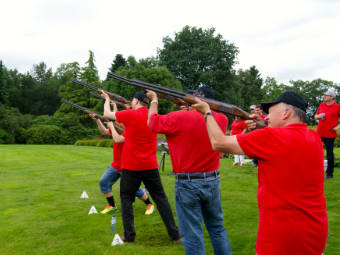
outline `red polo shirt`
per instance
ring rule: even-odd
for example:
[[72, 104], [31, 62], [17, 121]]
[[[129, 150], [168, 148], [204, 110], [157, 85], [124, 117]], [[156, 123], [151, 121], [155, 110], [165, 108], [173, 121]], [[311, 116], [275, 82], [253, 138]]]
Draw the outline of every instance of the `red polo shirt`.
[[330, 138], [336, 138], [337, 136], [337, 132], [332, 130], [335, 126], [337, 126], [340, 115], [340, 106], [337, 102], [332, 103], [334, 104], [328, 105], [324, 102], [318, 107], [317, 114], [324, 113], [325, 113], [324, 119], [319, 119], [318, 125], [317, 128], [317, 132], [321, 137]]
[[247, 127], [244, 121], [240, 120], [238, 121], [234, 120], [232, 123], [231, 128], [231, 135], [241, 134], [246, 127]]
[[[114, 141], [113, 148], [113, 160], [111, 164], [113, 168], [117, 170], [117, 171], [121, 171], [121, 165], [122, 155], [124, 143], [115, 143]], [[125, 133], [124, 131], [121, 135], [125, 137]], [[109, 132], [111, 135], [111, 131], [109, 128]]]
[[238, 143], [244, 152], [251, 158], [255, 157], [259, 158], [258, 171], [258, 189], [259, 223], [256, 247], [257, 255], [269, 255], [276, 254], [321, 255], [325, 247], [328, 230], [326, 207], [326, 202], [324, 194], [323, 148], [320, 137], [312, 130], [308, 129], [306, 124], [293, 124], [282, 128], [266, 128], [237, 136]]
[[[166, 115], [153, 114], [150, 116], [149, 125], [153, 132], [166, 134], [173, 170], [177, 173], [204, 172], [208, 172], [216, 170], [219, 168], [219, 161], [220, 153], [212, 150], [212, 147], [208, 135], [203, 115], [195, 110], [188, 111], [184, 110], [180, 111], [172, 112]], [[228, 121], [227, 117], [220, 113], [213, 112], [214, 117], [224, 133], [226, 132]]]
[[134, 170], [146, 170], [158, 168], [157, 157], [156, 159], [157, 145], [157, 134], [152, 132], [147, 125], [148, 114], [148, 110], [146, 107], [142, 107], [135, 110], [130, 109], [117, 112], [115, 113], [117, 121], [123, 123], [125, 126], [125, 140], [123, 148], [123, 155], [121, 165], [121, 169]]

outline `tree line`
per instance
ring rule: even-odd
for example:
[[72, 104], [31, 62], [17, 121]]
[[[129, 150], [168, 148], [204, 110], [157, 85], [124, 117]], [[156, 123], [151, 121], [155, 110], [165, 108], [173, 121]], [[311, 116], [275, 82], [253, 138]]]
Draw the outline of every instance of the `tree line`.
[[[204, 29], [195, 27], [186, 26], [172, 36], [163, 37], [163, 47], [157, 50], [156, 56], [137, 60], [132, 56], [124, 57], [121, 53], [114, 56], [112, 63], [108, 70], [124, 76], [162, 85], [167, 87], [185, 91], [196, 89], [200, 86], [205, 85], [210, 87], [214, 90], [217, 100], [237, 105], [247, 111], [250, 105], [272, 100], [286, 90], [292, 90], [303, 96], [309, 104], [307, 113], [309, 125], [314, 125], [314, 115], [318, 106], [322, 101], [322, 93], [332, 86], [339, 93], [339, 88], [335, 82], [319, 79], [309, 81], [295, 80], [288, 84], [278, 83], [274, 77], [262, 78], [259, 70], [254, 66], [244, 70], [235, 70], [239, 49], [216, 32], [214, 28]], [[129, 99], [139, 89], [112, 79], [100, 80], [95, 62], [94, 52], [89, 51], [89, 57], [82, 67], [78, 62], [62, 63], [54, 72], [43, 62], [33, 66], [31, 71], [23, 74], [15, 70], [7, 69], [0, 59], [0, 143], [28, 143], [71, 144], [79, 139], [100, 136], [95, 127], [95, 123], [85, 115], [63, 103], [65, 99], [98, 112], [102, 113], [103, 100], [90, 96], [88, 89], [72, 83], [72, 77], [90, 84], [118, 94]], [[170, 101], [160, 100], [160, 113], [165, 113], [177, 109]]]

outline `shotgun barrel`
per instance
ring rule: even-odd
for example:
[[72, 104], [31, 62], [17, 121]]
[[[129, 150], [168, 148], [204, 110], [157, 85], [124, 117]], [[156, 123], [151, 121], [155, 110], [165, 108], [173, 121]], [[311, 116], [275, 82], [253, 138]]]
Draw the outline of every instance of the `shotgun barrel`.
[[108, 120], [101, 115], [97, 114], [98, 113], [93, 112], [86, 108], [78, 105], [67, 100], [64, 100], [65, 103], [71, 105], [71, 106], [80, 110], [86, 113], [87, 114], [92, 114], [97, 118], [104, 122], [108, 122], [110, 120]]
[[78, 80], [76, 79], [72, 79], [72, 83], [73, 82], [86, 87], [96, 91], [99, 93], [100, 90], [103, 90], [107, 95], [108, 93], [109, 97], [115, 100], [124, 104], [130, 104], [131, 102], [126, 99], [125, 98], [121, 96], [108, 91], [106, 91], [102, 89], [86, 83]]
[[[92, 114], [96, 117], [95, 118], [99, 119], [103, 122], [107, 122], [111, 121], [107, 119], [101, 115], [97, 114], [98, 113], [93, 112], [86, 108], [78, 105], [67, 100], [64, 100], [65, 103], [71, 105], [71, 106], [80, 110], [86, 113], [87, 114]], [[120, 131], [118, 132], [123, 132], [124, 130], [124, 129], [117, 125], [115, 121], [113, 121], [115, 128]]]
[[[92, 97], [93, 96], [99, 99], [104, 99], [98, 94], [96, 94], [91, 92], [89, 93]], [[118, 105], [126, 107], [125, 106], [123, 103], [112, 100], [109, 101], [116, 103]]]

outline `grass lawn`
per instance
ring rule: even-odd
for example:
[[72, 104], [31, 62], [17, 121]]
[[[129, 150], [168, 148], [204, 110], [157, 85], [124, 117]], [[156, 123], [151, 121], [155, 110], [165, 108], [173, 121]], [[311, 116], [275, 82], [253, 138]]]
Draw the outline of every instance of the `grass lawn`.
[[[134, 203], [135, 223], [137, 235], [135, 244], [127, 244], [111, 247], [113, 235], [110, 231], [110, 224], [111, 216], [98, 214], [87, 215], [90, 208], [94, 204], [98, 211], [103, 209], [106, 203], [104, 198], [99, 189], [98, 182], [102, 174], [112, 159], [112, 149], [108, 148], [92, 147], [36, 145], [0, 145], [0, 255], [33, 254], [82, 254], [86, 255], [105, 254], [133, 254], [137, 255], [184, 254], [184, 250], [181, 245], [171, 243], [157, 210], [152, 216], [144, 216], [145, 204], [138, 200]], [[222, 203], [225, 222], [234, 255], [244, 255], [255, 254], [254, 250], [257, 230], [258, 213], [256, 197], [257, 181], [257, 169], [249, 165], [242, 168], [238, 167], [231, 167], [232, 159], [222, 159], [221, 164], [221, 177]], [[327, 180], [325, 185], [329, 222], [329, 234], [327, 246], [324, 255], [340, 255], [340, 169], [335, 169], [335, 179]], [[171, 172], [170, 160], [167, 155], [166, 159], [165, 171], [161, 173], [163, 184], [174, 212], [174, 176], [167, 175]], [[117, 223], [116, 227], [119, 234], [123, 233], [121, 215], [117, 214]], [[205, 233], [207, 254], [214, 254], [207, 233]], [[114, 187], [114, 194], [119, 205], [119, 182]], [[88, 193], [90, 199], [79, 199], [83, 189]]]

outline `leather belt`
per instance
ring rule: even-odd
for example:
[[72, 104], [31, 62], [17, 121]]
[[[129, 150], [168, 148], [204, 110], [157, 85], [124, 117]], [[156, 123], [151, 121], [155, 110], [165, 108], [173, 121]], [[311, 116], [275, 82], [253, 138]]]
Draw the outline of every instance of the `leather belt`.
[[206, 178], [216, 176], [214, 177], [219, 177], [219, 171], [216, 170], [211, 172], [193, 173], [185, 173], [177, 174], [176, 177], [177, 180], [182, 180], [199, 179], [204, 179]]

